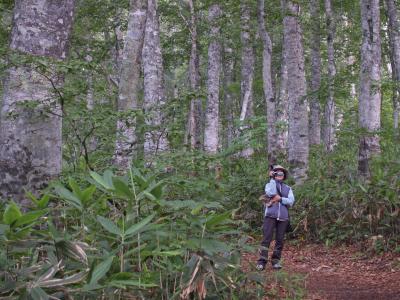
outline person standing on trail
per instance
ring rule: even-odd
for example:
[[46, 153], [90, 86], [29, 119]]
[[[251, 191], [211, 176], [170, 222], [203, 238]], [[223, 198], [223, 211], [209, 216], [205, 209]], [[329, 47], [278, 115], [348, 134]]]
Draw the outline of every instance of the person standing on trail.
[[291, 207], [295, 201], [293, 192], [291, 188], [283, 182], [287, 177], [288, 172], [285, 168], [279, 165], [274, 165], [269, 174], [270, 180], [265, 187], [265, 195], [262, 196], [265, 206], [263, 226], [263, 239], [261, 244], [260, 255], [256, 266], [257, 270], [264, 270], [268, 259], [268, 249], [273, 236], [273, 232], [275, 231], [275, 238], [276, 242], [271, 261], [273, 269], [280, 269], [281, 267], [280, 261], [283, 248], [283, 243], [284, 237], [289, 221], [288, 207]]

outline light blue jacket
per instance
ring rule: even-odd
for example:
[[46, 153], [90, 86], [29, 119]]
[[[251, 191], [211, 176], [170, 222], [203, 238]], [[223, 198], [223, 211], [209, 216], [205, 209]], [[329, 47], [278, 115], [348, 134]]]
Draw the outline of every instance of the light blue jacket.
[[[295, 200], [293, 192], [291, 188], [285, 184], [281, 182], [281, 193], [282, 197], [280, 202], [276, 203], [269, 207], [266, 206], [264, 216], [275, 218], [278, 220], [284, 221], [289, 219], [288, 208], [289, 207], [293, 206]], [[278, 194], [277, 187], [277, 183], [273, 178], [265, 185], [265, 192], [268, 197], [272, 197]]]

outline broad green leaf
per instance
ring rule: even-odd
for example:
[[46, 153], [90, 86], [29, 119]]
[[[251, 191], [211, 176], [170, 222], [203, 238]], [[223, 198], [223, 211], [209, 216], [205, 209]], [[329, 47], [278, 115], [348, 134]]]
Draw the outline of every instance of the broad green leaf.
[[39, 201], [30, 191], [26, 191], [25, 195], [36, 205], [38, 206], [39, 202]]
[[202, 249], [207, 253], [211, 255], [212, 255], [219, 252], [225, 252], [230, 251], [231, 247], [227, 244], [218, 240], [214, 239], [197, 239], [193, 238], [188, 240], [187, 243], [189, 247], [197, 248], [201, 248]]
[[93, 271], [92, 274], [89, 285], [96, 285], [99, 280], [104, 277], [109, 270], [112, 264], [114, 256], [111, 256], [96, 266]]
[[133, 225], [125, 231], [125, 235], [128, 236], [138, 232], [139, 231], [146, 225], [154, 218], [155, 214], [153, 214], [149, 216], [142, 220], [138, 223]]
[[134, 195], [127, 184], [118, 178], [113, 178], [113, 184], [115, 188], [116, 193], [120, 196], [126, 197], [128, 199], [134, 199], [135, 197]]
[[55, 274], [59, 271], [59, 267], [61, 262], [58, 263], [54, 265], [51, 265], [44, 274], [40, 276], [37, 280], [37, 282], [45, 281], [53, 278]]
[[112, 221], [101, 216], [97, 216], [97, 219], [104, 228], [109, 232], [117, 235], [122, 236], [123, 234], [120, 228], [114, 223]]
[[35, 222], [37, 220], [49, 211], [47, 209], [43, 209], [45, 210], [35, 211], [29, 212], [19, 217], [13, 226], [18, 227]]
[[155, 283], [146, 283], [140, 282], [137, 280], [113, 280], [108, 283], [109, 286], [113, 286], [119, 288], [124, 288], [128, 286], [133, 286], [145, 288], [156, 287], [159, 285]]
[[198, 206], [191, 210], [191, 214], [193, 215], [197, 215], [199, 214], [201, 210], [204, 206], [203, 204], [199, 204]]
[[108, 183], [102, 176], [95, 172], [91, 171], [90, 170], [90, 174], [93, 179], [99, 184], [103, 187], [109, 190], [112, 190], [113, 188], [113, 186]]
[[366, 188], [360, 183], [358, 184], [360, 188], [361, 188], [364, 193], [367, 193], [368, 192]]
[[208, 229], [213, 227], [214, 226], [222, 223], [229, 219], [230, 219], [231, 212], [229, 211], [224, 213], [215, 215], [209, 218], [206, 223], [206, 228]]
[[77, 198], [81, 199], [82, 198], [82, 194], [81, 190], [79, 186], [73, 178], [69, 178], [69, 185], [71, 188], [73, 192], [77, 197]]
[[10, 225], [23, 215], [22, 214], [19, 208], [14, 202], [10, 202], [7, 206], [3, 215], [3, 222], [8, 225]]
[[113, 179], [114, 175], [111, 170], [106, 170], [103, 175], [104, 180], [107, 184], [107, 185], [111, 187], [112, 190], [114, 188], [113, 183]]
[[187, 208], [191, 209], [195, 208], [198, 204], [198, 202], [196, 202], [193, 200], [168, 200], [170, 201], [165, 201], [165, 205], [173, 208], [177, 210], [181, 210], [183, 208]]
[[227, 244], [223, 242], [217, 240], [209, 239], [203, 239], [201, 242], [201, 248], [205, 250], [207, 252], [211, 254], [213, 254], [219, 252], [226, 252], [230, 251], [231, 247]]
[[140, 171], [136, 168], [130, 168], [130, 173], [132, 180], [138, 184], [142, 190], [146, 189], [149, 185], [148, 181], [143, 177]]
[[158, 199], [160, 199], [162, 195], [163, 191], [163, 188], [165, 184], [164, 181], [160, 181], [155, 185], [149, 188], [151, 194], [155, 196]]
[[24, 227], [17, 227], [17, 230], [16, 228], [14, 232], [13, 230], [13, 238], [16, 239], [22, 239], [24, 238], [30, 233], [31, 229], [31, 227], [35, 224], [29, 224]]
[[47, 295], [45, 291], [39, 287], [34, 287], [36, 288], [32, 288], [29, 292], [29, 294], [33, 300], [46, 300], [50, 298], [49, 295]]
[[87, 253], [83, 250], [81, 243], [77, 242], [74, 242], [63, 240], [59, 241], [58, 241], [55, 245], [59, 252], [63, 253], [64, 256], [71, 258], [86, 265], [87, 267], [88, 263]]
[[5, 224], [0, 224], [0, 237], [5, 235], [7, 231], [8, 232], [10, 230], [10, 226]]
[[48, 288], [62, 286], [78, 283], [84, 280], [87, 275], [89, 270], [84, 270], [86, 271], [83, 271], [67, 277], [59, 279], [53, 279], [42, 281], [36, 283], [36, 286]]
[[85, 189], [82, 193], [81, 199], [82, 203], [86, 205], [90, 199], [91, 199], [93, 195], [96, 190], [96, 186], [94, 185], [90, 185], [89, 187]]
[[40, 199], [38, 204], [38, 208], [42, 209], [46, 208], [50, 199], [50, 195], [46, 194], [44, 195], [43, 195], [41, 199]]
[[179, 256], [184, 254], [183, 251], [184, 250], [172, 250], [168, 251], [159, 251], [153, 252], [154, 255], [166, 257], [173, 256]]
[[97, 284], [85, 284], [82, 288], [82, 290], [86, 292], [88, 291], [92, 291], [100, 289], [104, 288], [103, 287], [103, 286], [96, 283]]
[[157, 199], [154, 195], [147, 191], [143, 191], [142, 194], [147, 198], [152, 201], [157, 201]]
[[60, 195], [60, 197], [68, 203], [76, 208], [81, 211], [83, 210], [82, 204], [79, 198], [78, 198], [70, 191], [64, 187], [60, 185], [55, 187], [55, 191]]

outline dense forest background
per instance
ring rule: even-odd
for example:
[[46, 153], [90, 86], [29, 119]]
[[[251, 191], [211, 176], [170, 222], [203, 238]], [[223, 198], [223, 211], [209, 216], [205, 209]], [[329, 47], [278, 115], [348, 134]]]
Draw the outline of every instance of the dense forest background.
[[259, 235], [262, 218], [262, 205], [258, 199], [268, 178], [269, 165], [278, 163], [288, 168], [296, 199], [291, 215], [297, 241], [316, 241], [328, 246], [340, 243], [364, 243], [374, 252], [399, 252], [400, 172], [399, 122], [400, 100], [400, 27], [395, 0], [325, 1], [203, 0], [56, 0], [0, 0], [0, 74], [1, 78], [0, 155], [0, 297], [29, 299], [115, 299], [189, 299], [195, 295], [201, 299], [247, 299], [264, 296], [260, 275], [240, 272], [242, 251], [255, 251], [248, 236]]

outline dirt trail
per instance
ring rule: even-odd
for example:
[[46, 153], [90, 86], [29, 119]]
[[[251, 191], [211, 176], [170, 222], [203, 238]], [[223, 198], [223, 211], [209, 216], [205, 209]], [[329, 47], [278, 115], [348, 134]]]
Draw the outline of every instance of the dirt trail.
[[[266, 289], [270, 292], [272, 287], [279, 292], [273, 296], [264, 299], [278, 299], [282, 298], [315, 300], [319, 299], [336, 300], [393, 300], [400, 299], [400, 254], [394, 254], [388, 253], [380, 255], [374, 255], [353, 247], [328, 248], [322, 245], [309, 245], [295, 246], [286, 244], [282, 260], [284, 268], [279, 272], [273, 271], [269, 265], [265, 272], [267, 284]], [[285, 273], [295, 281], [301, 274], [302, 280], [297, 280], [297, 285], [306, 289], [306, 295], [302, 296], [297, 294], [295, 286], [279, 279], [278, 272]], [[249, 271], [254, 271], [253, 265], [257, 258], [256, 254], [244, 254], [244, 268]]]

